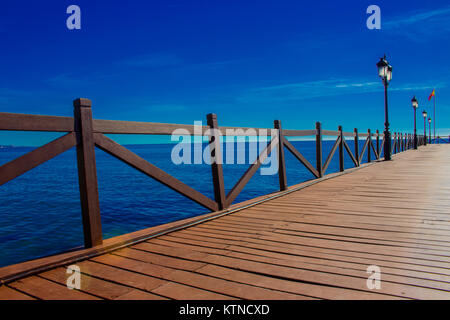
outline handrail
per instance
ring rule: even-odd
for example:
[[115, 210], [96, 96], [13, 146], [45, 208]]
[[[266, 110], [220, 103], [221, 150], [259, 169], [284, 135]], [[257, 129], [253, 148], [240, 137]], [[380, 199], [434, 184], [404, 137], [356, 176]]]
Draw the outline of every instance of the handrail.
[[[206, 126], [183, 125], [167, 123], [162, 123], [104, 120], [93, 119], [90, 99], [79, 99], [74, 101], [74, 117], [65, 117], [8, 113], [0, 112], [0, 130], [23, 131], [67, 132], [66, 134], [20, 157], [0, 166], [0, 186], [75, 146], [76, 148], [85, 247], [90, 248], [103, 243], [96, 170], [95, 147], [100, 149], [184, 196], [212, 211], [228, 209], [271, 152], [277, 151], [278, 160], [278, 172], [281, 191], [287, 190], [286, 167], [284, 152], [285, 147], [316, 179], [324, 176], [336, 152], [339, 154], [339, 170], [344, 171], [344, 153], [347, 152], [355, 167], [359, 167], [366, 152], [368, 161], [380, 160], [385, 140], [384, 133], [368, 131], [360, 134], [356, 128], [351, 132], [344, 132], [340, 125], [337, 130], [322, 130], [321, 123], [317, 122], [314, 130], [302, 130], [282, 129], [280, 120], [274, 121], [274, 129], [219, 126], [216, 114], [208, 114]], [[210, 151], [214, 194], [213, 200], [175, 178], [108, 137], [104, 134], [130, 134], [171, 135], [175, 129], [183, 129], [187, 135], [209, 135], [212, 147]], [[221, 136], [252, 136], [263, 135], [271, 138], [267, 146], [250, 166], [229, 193], [225, 194], [223, 171], [221, 162], [216, 160], [221, 158]], [[286, 137], [314, 136], [316, 143], [316, 165], [309, 162]], [[392, 136], [392, 153], [398, 153], [413, 148], [413, 135], [394, 132]], [[325, 161], [322, 161], [322, 144], [323, 136], [335, 136], [336, 140]], [[354, 139], [354, 150], [352, 151], [346, 140], [346, 136]], [[418, 136], [419, 146], [426, 144], [427, 137]], [[365, 138], [363, 149], [359, 150], [360, 138]]]

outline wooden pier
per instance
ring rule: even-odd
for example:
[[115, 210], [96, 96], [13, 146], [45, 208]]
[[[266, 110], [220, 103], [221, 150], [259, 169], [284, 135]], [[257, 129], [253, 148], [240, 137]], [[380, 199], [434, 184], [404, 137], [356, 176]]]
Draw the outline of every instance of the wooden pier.
[[[280, 170], [280, 191], [244, 203], [232, 204], [233, 200], [259, 166], [260, 157], [227, 196], [223, 192], [223, 179], [220, 166], [212, 166], [216, 200], [205, 199], [167, 176], [159, 175], [160, 181], [210, 207], [211, 213], [105, 240], [98, 237], [99, 221], [87, 218], [96, 216], [94, 182], [87, 183], [83, 177], [87, 168], [96, 169], [86, 147], [95, 145], [127, 160], [129, 164], [151, 176], [157, 171], [96, 132], [101, 124], [94, 119], [94, 130], [88, 128], [77, 141], [67, 138], [66, 145], [79, 145], [79, 163], [86, 245], [85, 249], [0, 268], [0, 299], [311, 299], [450, 299], [450, 146], [437, 144], [422, 146], [426, 140], [421, 136], [419, 150], [411, 150], [411, 137], [405, 139], [403, 135], [394, 135], [393, 161], [380, 161], [380, 134], [368, 132], [362, 153], [356, 148], [352, 153], [343, 136], [361, 137], [358, 132], [328, 131], [324, 133], [319, 125], [313, 131], [282, 130], [280, 122], [274, 124], [280, 135], [267, 148], [279, 151], [280, 166], [284, 165], [284, 146], [318, 178], [293, 186], [286, 186], [285, 170]], [[338, 138], [324, 164], [318, 152], [317, 166], [311, 165], [283, 136], [312, 135], [318, 136], [317, 145], [321, 152], [321, 134], [335, 134]], [[350, 153], [356, 167], [326, 176], [325, 171], [338, 148], [340, 161], [344, 151]], [[68, 265], [77, 265], [81, 272], [81, 289], [69, 290], [66, 285]], [[378, 266], [381, 272], [381, 289], [368, 289], [368, 266]], [[0, 173], [9, 172], [9, 180], [24, 171], [21, 161], [0, 167]], [[364, 152], [372, 150], [372, 161], [363, 165], [359, 162]], [[68, 134], [81, 135], [84, 129], [78, 130], [67, 121]], [[217, 119], [209, 117], [208, 126], [217, 126]], [[14, 124], [3, 122], [0, 114], [0, 129]], [[120, 130], [144, 130], [141, 124], [140, 129], [122, 126]], [[110, 123], [102, 122], [103, 128], [112, 127]], [[43, 163], [42, 155], [34, 164]], [[94, 197], [83, 197], [83, 192]], [[86, 229], [90, 224], [97, 227]]]

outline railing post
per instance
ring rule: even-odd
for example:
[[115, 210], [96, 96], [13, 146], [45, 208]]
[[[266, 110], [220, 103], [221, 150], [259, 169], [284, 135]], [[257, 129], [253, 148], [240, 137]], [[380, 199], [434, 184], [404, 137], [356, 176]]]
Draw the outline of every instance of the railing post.
[[401, 151], [400, 144], [401, 140], [400, 139], [400, 134], [399, 132], [397, 137], [398, 141], [398, 144], [397, 142], [398, 148], [398, 153], [402, 152]]
[[406, 151], [407, 149], [406, 137], [406, 133], [404, 133], [403, 135], [402, 133], [402, 138], [403, 142], [402, 140], [403, 146], [403, 150]]
[[379, 134], [379, 130], [377, 129], [376, 131], [377, 135], [376, 142], [377, 156], [378, 154], [377, 160], [381, 159], [380, 158], [380, 143]]
[[102, 244], [102, 228], [99, 201], [95, 154], [95, 148], [93, 136], [93, 121], [92, 117], [91, 100], [80, 98], [73, 101], [74, 109], [74, 122], [77, 139], [77, 145], [76, 149], [77, 153], [78, 173], [83, 226], [85, 247], [90, 248]]
[[394, 132], [394, 140], [393, 138], [394, 144], [394, 154], [398, 153], [397, 152], [397, 147], [398, 149], [397, 142], [397, 132]]
[[402, 153], [404, 150], [404, 144], [403, 133], [400, 133], [401, 148]]
[[401, 152], [405, 151], [404, 150], [404, 146], [403, 133], [400, 133], [400, 137], [401, 145], [400, 143], [401, 148]]
[[211, 164], [213, 184], [214, 190], [215, 200], [218, 205], [218, 209], [221, 210], [225, 209], [226, 204], [226, 197], [224, 185], [224, 181], [222, 163], [223, 159], [221, 149], [220, 135], [218, 123], [216, 114], [211, 113], [207, 115], [207, 123], [210, 128], [210, 136], [209, 145], [212, 150], [210, 148], [211, 156]]
[[322, 129], [321, 124], [320, 122], [316, 122], [316, 168], [320, 177], [324, 176], [323, 175], [322, 164]]
[[368, 163], [372, 162], [371, 161], [371, 146], [372, 142], [371, 131], [372, 130], [368, 129], [368, 137], [369, 141], [367, 149], [368, 151]]
[[355, 158], [357, 162], [357, 166], [359, 167], [360, 166], [359, 151], [359, 137], [357, 128], [354, 128], [354, 133], [355, 137], [354, 139], [355, 149], [354, 147], [355, 153]]
[[342, 126], [339, 126], [338, 128], [340, 137], [339, 150], [339, 164], [340, 172], [343, 172], [344, 170], [344, 143], [343, 139], [344, 139]]
[[284, 137], [282, 131], [281, 121], [279, 120], [275, 120], [274, 123], [274, 128], [279, 130], [278, 131], [278, 136], [279, 140], [278, 147], [278, 173], [279, 177], [280, 191], [283, 191], [287, 189], [286, 167], [285, 163], [284, 148], [284, 143], [283, 141]]

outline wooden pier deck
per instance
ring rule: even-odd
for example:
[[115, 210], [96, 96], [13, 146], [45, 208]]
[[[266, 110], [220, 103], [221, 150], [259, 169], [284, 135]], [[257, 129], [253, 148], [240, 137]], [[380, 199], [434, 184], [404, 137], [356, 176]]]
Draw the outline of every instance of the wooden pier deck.
[[[302, 189], [220, 217], [100, 255], [93, 255], [75, 263], [81, 270], [81, 290], [70, 290], [66, 288], [67, 270], [62, 266], [7, 283], [0, 287], [0, 299], [450, 299], [450, 147], [446, 145], [429, 145], [395, 155], [391, 162], [377, 162], [330, 179], [326, 179]], [[366, 283], [368, 277], [367, 266], [375, 265], [381, 268], [381, 289], [368, 289]], [[1, 269], [0, 274], [12, 269]]]

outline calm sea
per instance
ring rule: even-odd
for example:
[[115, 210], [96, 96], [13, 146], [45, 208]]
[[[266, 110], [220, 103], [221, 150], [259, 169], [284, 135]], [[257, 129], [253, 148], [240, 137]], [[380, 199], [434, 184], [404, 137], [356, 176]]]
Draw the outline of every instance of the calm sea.
[[[83, 245], [83, 235], [80, 208], [75, 148], [72, 149], [0, 187], [0, 267], [69, 250]], [[104, 239], [146, 228], [206, 213], [205, 209], [107, 154], [97, 149], [96, 154], [103, 233]], [[129, 149], [195, 189], [213, 198], [211, 171], [209, 164], [176, 165], [171, 162], [172, 144], [154, 144], [152, 145], [128, 145]], [[235, 203], [273, 192], [278, 191], [278, 175], [264, 176], [258, 171], [235, 201]], [[313, 178], [312, 174], [285, 149], [288, 185], [293, 185]], [[228, 192], [249, 166], [224, 164], [225, 185]], [[28, 147], [12, 147], [0, 149], [0, 165], [16, 158], [32, 150]], [[315, 167], [315, 141], [298, 141], [292, 143]], [[327, 171], [329, 173], [338, 171], [338, 153], [336, 153]], [[324, 141], [323, 152], [324, 162], [332, 146], [334, 141]], [[346, 168], [354, 167], [350, 159], [346, 154], [345, 159]], [[249, 149], [247, 144], [241, 143], [236, 147]], [[348, 141], [353, 151], [354, 141]], [[362, 150], [363, 141], [359, 142]]]

